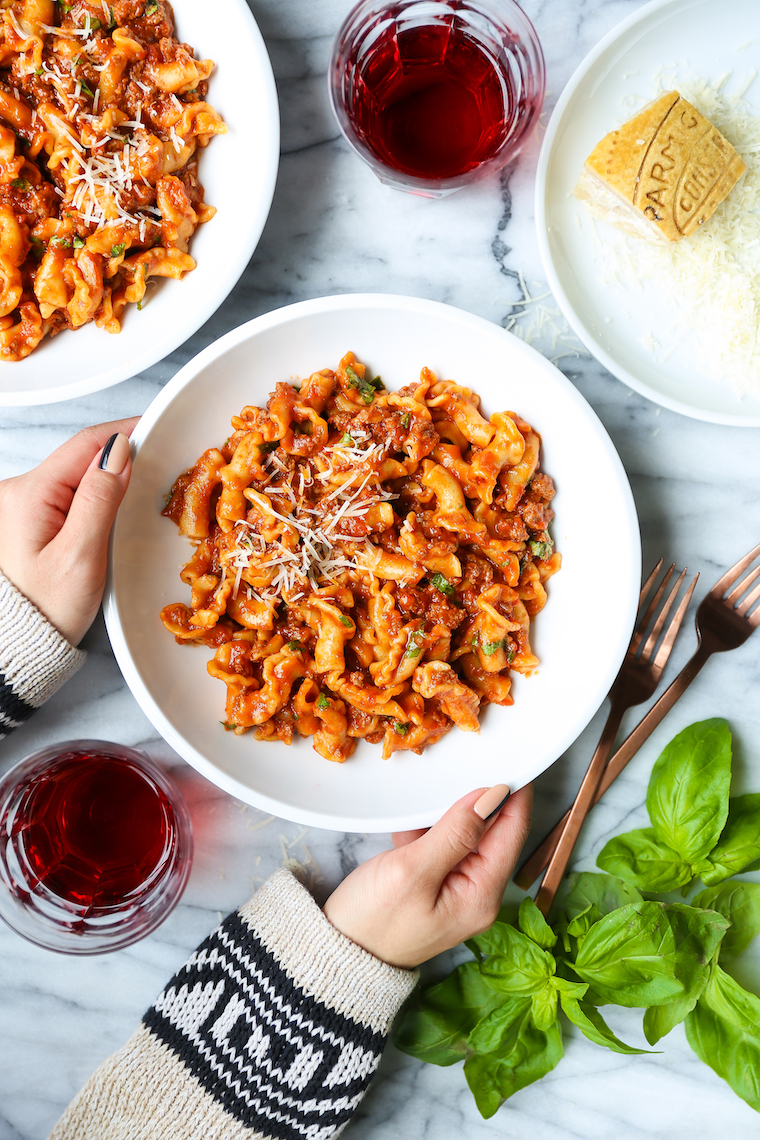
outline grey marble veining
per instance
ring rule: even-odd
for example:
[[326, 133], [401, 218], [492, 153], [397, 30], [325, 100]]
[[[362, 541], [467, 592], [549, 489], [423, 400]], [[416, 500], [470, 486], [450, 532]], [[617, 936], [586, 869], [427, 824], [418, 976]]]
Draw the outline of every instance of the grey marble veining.
[[[546, 291], [533, 226], [533, 184], [540, 137], [533, 140], [512, 169], [439, 202], [403, 195], [381, 185], [343, 142], [329, 112], [324, 75], [333, 36], [349, 5], [345, 0], [250, 0], [271, 54], [281, 102], [283, 155], [272, 211], [258, 249], [235, 291], [201, 330], [172, 355], [140, 376], [97, 395], [46, 407], [0, 411], [0, 477], [25, 470], [83, 425], [141, 412], [180, 366], [211, 341], [249, 318], [293, 301], [336, 292], [373, 291], [415, 294], [455, 304], [505, 326], [520, 313], [524, 281], [534, 296]], [[0, 1140], [41, 1140], [97, 1063], [125, 1041], [157, 991], [224, 912], [237, 907], [282, 860], [294, 857], [307, 868], [319, 898], [359, 862], [388, 844], [387, 836], [340, 835], [271, 818], [224, 795], [181, 762], [157, 736], [121, 680], [100, 618], [84, 642], [90, 657], [79, 675], [1, 748], [0, 771], [38, 746], [71, 737], [104, 737], [143, 747], [168, 766], [187, 797], [195, 826], [196, 856], [190, 883], [180, 906], [152, 936], [128, 950], [89, 960], [57, 956], [26, 944], [4, 927], [0, 927]], [[490, 1137], [539, 1140], [603, 1140], [751, 1138], [758, 1135], [758, 1116], [691, 1053], [679, 1026], [655, 1056], [626, 1057], [601, 1050], [573, 1031], [566, 1035], [566, 1057], [545, 1080], [519, 1093], [489, 1122], [479, 1118], [460, 1070], [424, 1066], [389, 1048], [374, 1086], [345, 1134], [357, 1140], [486, 1140]], [[700, 572], [705, 589], [760, 535], [760, 432], [703, 424], [660, 409], [628, 390], [583, 351], [560, 358], [559, 365], [593, 406], [609, 431], [630, 477], [641, 522], [645, 567], [661, 556]], [[589, 868], [609, 835], [645, 823], [644, 794], [651, 765], [663, 745], [682, 727], [705, 716], [725, 715], [735, 731], [735, 791], [760, 790], [760, 643], [713, 660], [593, 813], [579, 843], [577, 865]], [[542, 40], [547, 60], [548, 111], [584, 54], [613, 26], [640, 6], [640, 0], [523, 0]], [[602, 727], [602, 709], [572, 749], [537, 781], [534, 836], [539, 837], [571, 799]], [[638, 1011], [614, 1010], [608, 1018], [623, 1039], [643, 1045]], [[665, 680], [675, 675], [695, 647], [693, 628], [687, 628], [675, 649]], [[741, 965], [741, 980], [760, 986], [760, 952]], [[604, 547], [604, 519], [598, 531], [604, 573], [615, 573], [615, 552]], [[546, 336], [533, 342], [551, 358], [565, 351]], [[631, 728], [640, 713], [633, 711], [623, 726]]]

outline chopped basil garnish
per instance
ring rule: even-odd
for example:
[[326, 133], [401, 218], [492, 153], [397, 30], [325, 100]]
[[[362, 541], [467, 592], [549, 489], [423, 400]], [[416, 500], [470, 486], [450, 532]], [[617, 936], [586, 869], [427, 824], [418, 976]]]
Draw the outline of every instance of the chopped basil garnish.
[[408, 429], [410, 424], [411, 415], [408, 411], [402, 418], [402, 426], [406, 429]]
[[126, 246], [126, 242], [122, 242], [111, 247], [110, 255], [114, 258], [121, 256], [125, 252]]
[[409, 659], [418, 657], [422, 650], [418, 643], [418, 639], [422, 636], [422, 629], [417, 629], [410, 634], [406, 651], [405, 650], [404, 657]]
[[157, 0], [151, 0], [146, 6], [146, 14], [151, 15], [157, 12], [158, 8]]
[[72, 242], [73, 247], [78, 249], [84, 247], [86, 243], [84, 238], [79, 235], [74, 235]]
[[109, 6], [109, 20], [108, 31], [111, 32], [117, 25], [114, 16], [114, 11], [113, 6]]
[[515, 649], [511, 645], [506, 651], [506, 656], [507, 662], [510, 666], [514, 660], [515, 654]]
[[287, 642], [287, 648], [292, 651], [295, 652], [299, 651], [303, 648], [300, 642], [296, 640]]
[[410, 727], [408, 723], [403, 723], [396, 721], [393, 724], [393, 730], [396, 734], [401, 735], [406, 735]]
[[320, 693], [319, 697], [316, 703], [316, 709], [323, 710], [329, 708], [329, 702], [323, 693]]
[[51, 244], [61, 247], [72, 247], [72, 241], [70, 238], [63, 236], [56, 236], [51, 239]]
[[11, 183], [12, 187], [20, 190], [25, 191], [29, 189], [29, 184], [27, 180], [23, 178], [19, 177], [13, 179]]
[[102, 26], [102, 22], [96, 17], [88, 17], [89, 21], [89, 26], [91, 31], [95, 31], [99, 30]]
[[373, 379], [361, 378], [351, 365], [347, 365], [345, 370], [348, 381], [350, 387], [358, 390], [364, 403], [369, 404], [373, 402], [376, 391], [381, 390], [383, 386], [379, 376]]
[[484, 643], [482, 647], [484, 655], [490, 657], [499, 650], [505, 648], [505, 640], [504, 639], [497, 641]]
[[83, 81], [79, 79], [79, 83], [82, 91], [84, 91], [89, 97], [94, 98], [94, 93], [90, 87]]
[[339, 442], [339, 446], [354, 447], [354, 441], [350, 434], [345, 433], [342, 437]]
[[266, 441], [257, 445], [261, 453], [270, 453], [278, 447], [280, 442], [278, 439], [273, 441]]
[[340, 613], [339, 619], [342, 624], [347, 627], [352, 627], [353, 623], [350, 618]]
[[447, 597], [453, 597], [455, 591], [453, 585], [447, 580], [445, 576], [439, 573], [436, 573], [431, 576], [430, 581], [433, 586]]
[[543, 560], [551, 556], [553, 549], [553, 541], [549, 539], [545, 541], [530, 540], [528, 545], [534, 557]]

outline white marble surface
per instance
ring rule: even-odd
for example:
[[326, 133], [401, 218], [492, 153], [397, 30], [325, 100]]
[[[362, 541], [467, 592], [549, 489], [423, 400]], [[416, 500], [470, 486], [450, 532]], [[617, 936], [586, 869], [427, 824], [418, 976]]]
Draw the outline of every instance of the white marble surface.
[[[273, 209], [259, 248], [237, 288], [211, 321], [181, 349], [146, 373], [103, 393], [63, 404], [0, 412], [0, 476], [25, 470], [82, 425], [141, 412], [178, 367], [210, 341], [247, 319], [287, 303], [332, 292], [377, 291], [417, 294], [451, 303], [503, 324], [522, 295], [517, 271], [544, 292], [533, 224], [532, 192], [538, 141], [526, 150], [515, 169], [437, 203], [406, 196], [381, 186], [341, 140], [328, 108], [324, 76], [331, 40], [349, 4], [340, 0], [250, 0], [270, 51], [281, 99], [283, 154]], [[196, 827], [196, 863], [182, 904], [154, 935], [127, 950], [94, 959], [63, 958], [26, 944], [3, 926], [0, 930], [0, 1140], [42, 1140], [65, 1105], [99, 1061], [125, 1041], [147, 1005], [200, 939], [287, 856], [310, 865], [317, 893], [324, 895], [354, 865], [387, 844], [387, 837], [335, 834], [272, 819], [227, 797], [188, 768], [159, 739], [122, 682], [100, 619], [84, 642], [90, 654], [86, 666], [34, 719], [1, 746], [0, 771], [43, 743], [87, 735], [142, 746], [168, 766], [185, 791]], [[656, 1056], [625, 1057], [601, 1050], [572, 1031], [566, 1035], [566, 1059], [541, 1083], [519, 1093], [490, 1121], [481, 1121], [459, 1070], [424, 1066], [389, 1048], [374, 1086], [345, 1135], [353, 1140], [483, 1140], [494, 1136], [536, 1140], [665, 1138], [672, 1140], [750, 1139], [760, 1133], [759, 1117], [691, 1053], [679, 1026]], [[647, 566], [660, 556], [702, 572], [704, 588], [759, 538], [760, 431], [718, 427], [678, 417], [631, 393], [587, 355], [565, 357], [559, 364], [600, 415], [622, 457], [637, 501]], [[735, 731], [737, 790], [760, 790], [760, 640], [711, 663], [594, 813], [581, 839], [578, 864], [589, 868], [607, 836], [644, 823], [644, 788], [656, 754], [677, 730], [704, 716], [725, 715]], [[550, 108], [575, 66], [604, 33], [640, 6], [639, 0], [523, 0], [546, 49]], [[573, 748], [536, 783], [535, 834], [540, 836], [572, 796], [601, 728], [603, 710]], [[628, 1040], [642, 1042], [637, 1010], [610, 1013], [611, 1026]], [[686, 628], [665, 677], [673, 676], [695, 647], [693, 627]], [[743, 966], [743, 978], [760, 982], [760, 951]], [[604, 572], [615, 573], [614, 551], [606, 551], [600, 522]], [[546, 339], [536, 344], [550, 356], [557, 352]]]

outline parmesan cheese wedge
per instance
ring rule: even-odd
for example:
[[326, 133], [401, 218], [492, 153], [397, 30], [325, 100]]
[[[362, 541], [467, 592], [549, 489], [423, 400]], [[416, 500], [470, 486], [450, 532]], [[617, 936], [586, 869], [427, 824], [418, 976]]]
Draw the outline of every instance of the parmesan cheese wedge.
[[660, 96], [618, 129], [605, 136], [589, 155], [575, 190], [575, 196], [582, 201], [593, 215], [636, 237], [660, 244], [673, 242], [691, 234], [708, 219], [746, 170], [745, 164], [728, 141], [704, 116], [676, 91], [669, 91]]

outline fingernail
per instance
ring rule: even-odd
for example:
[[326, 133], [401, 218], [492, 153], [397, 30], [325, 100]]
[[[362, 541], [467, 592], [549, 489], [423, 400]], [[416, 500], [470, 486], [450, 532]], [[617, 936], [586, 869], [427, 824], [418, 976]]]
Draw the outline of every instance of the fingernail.
[[493, 816], [503, 807], [510, 795], [510, 790], [508, 786], [504, 784], [497, 784], [483, 793], [473, 806], [473, 810], [485, 821], [489, 820]]
[[105, 446], [98, 464], [100, 469], [117, 476], [123, 471], [129, 456], [129, 440], [123, 433], [116, 433], [109, 438]]

